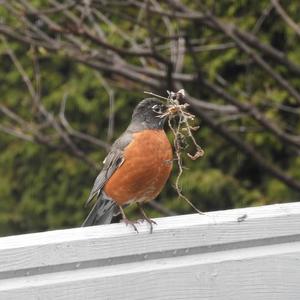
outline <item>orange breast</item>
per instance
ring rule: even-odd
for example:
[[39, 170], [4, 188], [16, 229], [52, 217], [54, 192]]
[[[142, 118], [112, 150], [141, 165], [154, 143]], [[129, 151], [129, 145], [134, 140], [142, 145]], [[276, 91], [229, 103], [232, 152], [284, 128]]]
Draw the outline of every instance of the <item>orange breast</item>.
[[173, 155], [171, 146], [165, 133], [163, 130], [146, 130], [134, 134], [134, 141], [124, 149], [124, 162], [114, 173], [105, 185], [103, 191], [120, 205], [136, 201], [143, 202], [152, 200], [159, 194], [166, 182], [171, 172]]

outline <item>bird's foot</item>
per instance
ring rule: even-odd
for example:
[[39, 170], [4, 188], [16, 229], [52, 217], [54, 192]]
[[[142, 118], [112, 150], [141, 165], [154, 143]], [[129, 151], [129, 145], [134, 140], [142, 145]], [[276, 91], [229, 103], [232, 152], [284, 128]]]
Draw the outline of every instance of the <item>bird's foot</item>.
[[153, 220], [147, 217], [144, 217], [144, 218], [137, 221], [143, 223], [145, 220], [150, 226], [150, 232], [152, 235], [153, 231], [153, 224], [157, 225], [157, 223]]
[[126, 218], [123, 218], [120, 222], [124, 223], [127, 225], [125, 226], [131, 225], [136, 232], [138, 233], [138, 228], [137, 230], [136, 224], [140, 223], [137, 221], [132, 221]]

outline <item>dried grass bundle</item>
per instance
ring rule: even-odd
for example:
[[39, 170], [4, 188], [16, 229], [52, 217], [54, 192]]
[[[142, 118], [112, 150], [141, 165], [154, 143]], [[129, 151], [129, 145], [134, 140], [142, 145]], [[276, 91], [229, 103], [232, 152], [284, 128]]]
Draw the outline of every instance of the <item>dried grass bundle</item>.
[[204, 213], [196, 208], [193, 204], [187, 197], [183, 195], [181, 186], [180, 185], [180, 179], [183, 173], [184, 166], [183, 168], [182, 156], [185, 150], [190, 147], [190, 141], [197, 151], [193, 154], [187, 152], [187, 155], [190, 159], [195, 160], [204, 155], [204, 152], [200, 145], [195, 140], [193, 133], [194, 132], [199, 129], [199, 126], [196, 127], [191, 124], [195, 119], [195, 116], [187, 111], [189, 104], [184, 102], [185, 94], [184, 90], [182, 89], [177, 92], [168, 91], [168, 97], [164, 97], [150, 92], [144, 92], [158, 98], [162, 99], [166, 101], [168, 109], [161, 117], [168, 116], [168, 125], [173, 135], [174, 139], [174, 150], [179, 172], [176, 178], [175, 184], [175, 188], [179, 197], [183, 199], [193, 207], [198, 213], [202, 214]]

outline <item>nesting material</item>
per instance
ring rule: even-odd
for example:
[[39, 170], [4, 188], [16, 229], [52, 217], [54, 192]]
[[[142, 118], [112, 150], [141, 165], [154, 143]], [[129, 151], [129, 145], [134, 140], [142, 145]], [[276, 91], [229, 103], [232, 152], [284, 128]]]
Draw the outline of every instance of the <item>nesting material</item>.
[[[168, 91], [168, 97], [164, 97], [150, 92], [144, 92], [146, 93], [166, 101], [168, 109], [161, 117], [165, 117], [168, 116], [168, 125], [173, 135], [174, 139], [174, 145], [175, 159], [177, 162], [179, 172], [176, 178], [175, 184], [175, 188], [179, 197], [183, 199], [191, 205], [198, 213], [203, 214], [202, 212], [195, 207], [187, 197], [183, 195], [181, 186], [180, 185], [180, 179], [183, 173], [182, 156], [185, 152], [190, 159], [195, 160], [204, 155], [204, 152], [200, 145], [197, 143], [192, 133], [199, 129], [199, 126], [193, 126], [192, 123], [195, 119], [195, 116], [187, 111], [189, 104], [185, 102], [185, 91], [182, 89], [177, 92]], [[187, 150], [191, 145], [195, 147], [196, 150], [194, 154], [187, 152]]]

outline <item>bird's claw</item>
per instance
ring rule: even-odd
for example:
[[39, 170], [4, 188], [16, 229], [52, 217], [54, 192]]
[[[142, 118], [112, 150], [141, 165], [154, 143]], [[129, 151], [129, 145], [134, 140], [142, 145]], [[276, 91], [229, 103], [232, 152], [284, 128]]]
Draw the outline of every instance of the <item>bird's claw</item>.
[[132, 221], [127, 219], [123, 219], [119, 222], [125, 223], [127, 225], [125, 226], [131, 225], [136, 232], [138, 233], [138, 228], [137, 230], [136, 224], [140, 223], [138, 222], [140, 221]]
[[153, 220], [149, 218], [142, 218], [144, 219], [139, 219], [138, 222], [140, 223], [144, 223], [146, 221], [150, 226], [150, 233], [153, 233], [153, 227], [152, 223], [153, 224], [157, 225], [157, 223]]

